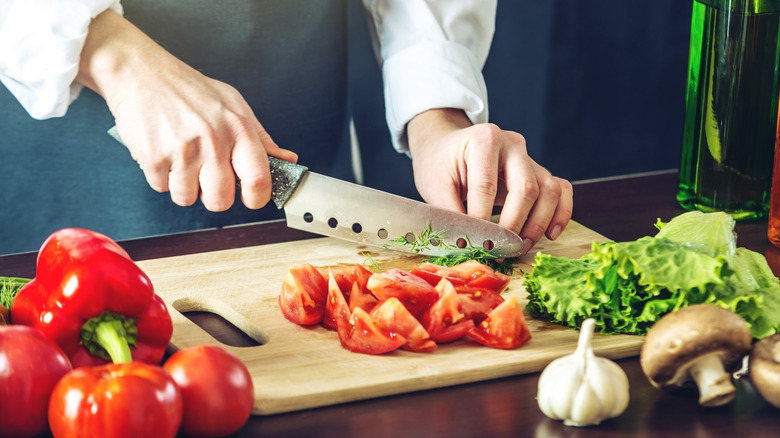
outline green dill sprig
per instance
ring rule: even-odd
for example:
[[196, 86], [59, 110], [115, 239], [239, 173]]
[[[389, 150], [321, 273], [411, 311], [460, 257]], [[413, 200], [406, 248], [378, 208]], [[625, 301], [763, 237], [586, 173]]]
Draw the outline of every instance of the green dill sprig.
[[[399, 246], [404, 246], [411, 245], [410, 252], [414, 253], [418, 253], [433, 246], [444, 249], [450, 250], [450, 254], [426, 258], [422, 261], [443, 266], [453, 266], [471, 260], [475, 260], [490, 267], [495, 271], [510, 275], [512, 274], [514, 262], [519, 258], [505, 258], [501, 259], [482, 247], [472, 245], [468, 237], [465, 237], [466, 245], [463, 249], [452, 245], [445, 244], [441, 239], [447, 230], [443, 230], [435, 232], [432, 230], [429, 222], [417, 237], [412, 241], [406, 236], [402, 236], [390, 241]], [[391, 249], [391, 245], [383, 245], [387, 249]]]
[[0, 277], [0, 304], [10, 310], [13, 301], [21, 288], [30, 281], [30, 279], [11, 277]]

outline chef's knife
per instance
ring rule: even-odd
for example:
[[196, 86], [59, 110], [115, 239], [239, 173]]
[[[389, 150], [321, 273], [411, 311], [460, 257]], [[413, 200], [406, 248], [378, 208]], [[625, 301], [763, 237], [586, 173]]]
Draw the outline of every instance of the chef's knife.
[[[479, 246], [499, 258], [519, 256], [523, 249], [522, 239], [513, 231], [492, 222], [356, 184], [312, 172], [304, 166], [269, 157], [269, 161], [272, 178], [272, 200], [278, 208], [284, 210], [288, 227], [379, 247], [436, 256], [449, 255], [461, 251], [465, 248]], [[121, 142], [117, 131], [115, 126], [108, 131], [110, 135]]]

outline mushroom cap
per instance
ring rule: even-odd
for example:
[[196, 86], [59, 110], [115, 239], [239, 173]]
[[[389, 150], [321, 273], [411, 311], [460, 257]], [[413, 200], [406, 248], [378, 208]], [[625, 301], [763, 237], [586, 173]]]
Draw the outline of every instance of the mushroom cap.
[[694, 304], [662, 316], [649, 330], [640, 352], [640, 366], [647, 377], [655, 387], [662, 388], [682, 386], [689, 380], [688, 367], [699, 358], [709, 355], [714, 355], [718, 357], [726, 371], [733, 372], [740, 368], [742, 360], [751, 348], [752, 337], [748, 326], [742, 317], [727, 309], [711, 304]]
[[748, 365], [748, 374], [750, 379], [758, 393], [769, 403], [776, 407], [780, 408], [780, 334], [775, 334], [762, 339], [754, 345], [749, 358]]

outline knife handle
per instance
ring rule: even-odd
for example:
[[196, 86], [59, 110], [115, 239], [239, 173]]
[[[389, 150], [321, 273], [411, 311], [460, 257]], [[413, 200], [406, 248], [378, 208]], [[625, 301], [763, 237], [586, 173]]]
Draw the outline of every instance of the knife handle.
[[[308, 170], [306, 166], [293, 163], [269, 156], [269, 164], [272, 180], [272, 199], [277, 208], [281, 210], [294, 191], [304, 174]], [[119, 135], [117, 127], [113, 126], [106, 132], [124, 146], [124, 143]], [[240, 188], [240, 181], [237, 177], [237, 184]]]

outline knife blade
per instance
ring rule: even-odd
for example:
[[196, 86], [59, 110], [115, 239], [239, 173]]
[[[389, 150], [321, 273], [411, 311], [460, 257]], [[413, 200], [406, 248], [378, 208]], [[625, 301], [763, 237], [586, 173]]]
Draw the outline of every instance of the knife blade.
[[[287, 227], [378, 247], [434, 256], [444, 256], [458, 253], [473, 247], [481, 247], [497, 258], [517, 257], [523, 252], [523, 241], [516, 233], [491, 221], [448, 210], [425, 203], [313, 172], [305, 166], [269, 157], [269, 162], [272, 179], [272, 199], [277, 208], [284, 211]], [[109, 130], [109, 134], [121, 143], [117, 130], [115, 126]]]

